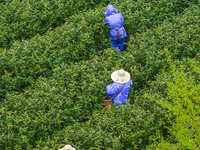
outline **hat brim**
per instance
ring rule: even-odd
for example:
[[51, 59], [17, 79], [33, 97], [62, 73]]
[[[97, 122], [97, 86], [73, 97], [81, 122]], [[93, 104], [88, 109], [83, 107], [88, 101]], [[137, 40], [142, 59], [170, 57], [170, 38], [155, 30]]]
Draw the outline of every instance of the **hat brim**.
[[130, 74], [129, 73], [125, 71], [125, 76], [123, 77], [119, 77], [117, 73], [118, 70], [114, 71], [111, 75], [111, 79], [115, 82], [120, 83], [127, 83], [130, 79]]

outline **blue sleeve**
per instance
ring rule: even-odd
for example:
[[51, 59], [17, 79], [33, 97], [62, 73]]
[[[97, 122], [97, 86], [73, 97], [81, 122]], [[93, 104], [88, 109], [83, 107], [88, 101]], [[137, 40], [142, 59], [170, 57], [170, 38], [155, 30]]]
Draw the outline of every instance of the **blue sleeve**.
[[117, 94], [117, 91], [118, 93], [120, 89], [116, 84], [116, 83], [111, 84], [113, 85], [107, 85], [106, 88], [107, 95], [112, 97], [113, 96], [116, 94]]
[[120, 19], [122, 24], [121, 24], [123, 27], [124, 20], [123, 16], [120, 14]]
[[106, 23], [107, 25], [108, 23], [108, 21], [107, 16], [104, 20]]

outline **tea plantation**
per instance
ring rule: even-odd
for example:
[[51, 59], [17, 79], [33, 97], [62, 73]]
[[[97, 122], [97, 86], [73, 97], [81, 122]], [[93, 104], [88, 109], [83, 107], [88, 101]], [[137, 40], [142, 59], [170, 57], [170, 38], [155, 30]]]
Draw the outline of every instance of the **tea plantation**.
[[[128, 150], [177, 149], [196, 150], [200, 149], [200, 16], [200, 0], [139, 0], [135, 1], [123, 0], [54, 0], [50, 1], [8, 0], [0, 0], [0, 105], [0, 150], [56, 150], [69, 143], [78, 150]], [[129, 92], [128, 105], [121, 108], [113, 107], [103, 108], [102, 99], [106, 94], [105, 86], [113, 82], [110, 77], [112, 72], [122, 68], [130, 73], [133, 84]], [[112, 4], [124, 17], [124, 24], [127, 34], [125, 51], [121, 53], [113, 53], [113, 49], [110, 43], [109, 28], [104, 22], [104, 14], [107, 4]]]

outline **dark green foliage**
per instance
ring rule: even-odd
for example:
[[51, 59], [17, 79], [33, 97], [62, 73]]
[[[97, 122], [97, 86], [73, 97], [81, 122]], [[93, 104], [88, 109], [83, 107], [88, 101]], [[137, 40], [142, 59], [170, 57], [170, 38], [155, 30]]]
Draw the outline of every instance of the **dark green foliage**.
[[[98, 149], [114, 149], [118, 150], [123, 149], [145, 149], [145, 146], [149, 144], [148, 136], [154, 135], [155, 131], [161, 129], [162, 120], [155, 118], [164, 116], [164, 111], [154, 104], [152, 103], [155, 108], [154, 113], [152, 113], [149, 111], [145, 111], [143, 107], [137, 106], [133, 106], [129, 105], [125, 108], [117, 109], [119, 108], [104, 110], [100, 111], [102, 112], [94, 113], [90, 118], [88, 122], [82, 123], [77, 123], [72, 126], [69, 126], [62, 131], [66, 134], [60, 133], [52, 136], [52, 140], [48, 140], [49, 146], [48, 144], [48, 148], [53, 149], [57, 147], [62, 147], [66, 143], [72, 144], [75, 148], [80, 149], [89, 149], [93, 150]], [[151, 104], [147, 100], [142, 102], [144, 103], [147, 102], [147, 104]], [[40, 148], [45, 147], [44, 143], [42, 143]], [[61, 136], [62, 135], [66, 137], [64, 140]], [[158, 111], [156, 115], [155, 114], [156, 111]], [[59, 141], [60, 145], [57, 144]]]
[[2, 75], [0, 79], [1, 84], [0, 87], [0, 93], [15, 90], [22, 90], [33, 82], [40, 76], [50, 77], [52, 70], [57, 64], [64, 63], [70, 64], [73, 62], [80, 61], [85, 59], [89, 59], [91, 55], [97, 54], [97, 52], [106, 48], [110, 47], [109, 40], [108, 41], [109, 35], [104, 33], [108, 32], [108, 27], [102, 22], [103, 18], [103, 10], [102, 8], [95, 11], [89, 11], [85, 13], [69, 17], [64, 25], [53, 30], [48, 32], [42, 36], [38, 35], [27, 41], [23, 40], [20, 42], [16, 41], [10, 49], [6, 49], [2, 50], [0, 60], [1, 64], [0, 73]]
[[[170, 12], [166, 11], [166, 15], [170, 14], [169, 18], [163, 22], [164, 18], [160, 17], [161, 22], [149, 23], [152, 16], [150, 14], [148, 19], [141, 20], [150, 12], [154, 13], [157, 8], [166, 8], [164, 0], [162, 3], [151, 2], [158, 5], [154, 10], [148, 9], [145, 6], [154, 6], [147, 0], [148, 5], [141, 1], [135, 2], [125, 2], [117, 3], [115, 7], [126, 8], [130, 8], [123, 11], [122, 15], [124, 16], [126, 29], [136, 36], [130, 35], [130, 40], [126, 51], [121, 53], [113, 53], [109, 45], [110, 39], [108, 33], [108, 27], [103, 23], [105, 7], [88, 11], [87, 13], [74, 15], [67, 18], [64, 25], [48, 31], [43, 35], [38, 35], [28, 40], [17, 41], [8, 49], [0, 49], [0, 97], [5, 99], [1, 101], [0, 116], [1, 122], [0, 127], [1, 131], [0, 138], [0, 149], [35, 149], [39, 150], [44, 149], [57, 149], [62, 147], [66, 144], [71, 144], [77, 149], [144, 149], [153, 142], [149, 139], [153, 139], [157, 135], [156, 130], [165, 139], [171, 135], [164, 129], [164, 125], [173, 125], [164, 123], [166, 113], [172, 113], [155, 102], [158, 99], [171, 101], [166, 92], [167, 87], [160, 74], [162, 69], [169, 70], [169, 62], [166, 56], [165, 48], [168, 48], [172, 56], [172, 60], [177, 66], [185, 64], [185, 69], [191, 71], [195, 78], [195, 82], [199, 84], [199, 77], [185, 61], [185, 57], [194, 58], [199, 61], [199, 33], [200, 35], [199, 22], [200, 18], [199, 6], [191, 3], [190, 7], [184, 10], [181, 15], [173, 16], [177, 13], [171, 10], [177, 3], [184, 3], [188, 7], [185, 1], [177, 1], [169, 2]], [[129, 92], [129, 104], [126, 109], [102, 110], [102, 99], [106, 94], [105, 88], [107, 84], [111, 83], [110, 74], [115, 70], [123, 68], [130, 73], [133, 84]], [[132, 18], [129, 18], [131, 11], [139, 17], [135, 21], [138, 27], [132, 30], [133, 25]], [[169, 75], [168, 81], [172, 79], [173, 75]], [[132, 7], [138, 10], [131, 10]], [[147, 29], [144, 24], [148, 24]], [[151, 101], [151, 97], [156, 98]], [[171, 137], [172, 141], [176, 138]], [[139, 25], [142, 21], [143, 25]]]
[[[4, 125], [2, 139], [3, 148], [9, 145], [9, 141], [25, 148], [32, 146], [39, 149], [43, 147], [50, 147], [55, 149], [55, 144], [58, 146], [52, 139], [56, 138], [59, 142], [64, 144], [67, 141], [61, 141], [63, 135], [64, 134], [58, 131], [67, 131], [65, 137], [69, 136], [67, 143], [74, 143], [80, 150], [84, 145], [87, 147], [92, 145], [96, 146], [107, 142], [107, 147], [114, 148], [117, 146], [125, 148], [131, 147], [134, 145], [140, 149], [145, 148], [149, 143], [147, 138], [151, 135], [155, 135], [155, 130], [161, 130], [165, 112], [154, 101], [149, 101], [148, 97], [142, 96], [134, 96], [135, 91], [138, 87], [140, 79], [144, 78], [139, 71], [142, 67], [141, 66], [135, 67], [139, 64], [133, 61], [131, 53], [124, 53], [121, 55], [113, 54], [111, 49], [106, 51], [101, 57], [96, 56], [91, 60], [80, 63], [73, 64], [70, 66], [63, 64], [54, 69], [53, 76], [48, 79], [41, 77], [36, 83], [31, 86], [23, 93], [19, 95], [8, 95], [5, 101], [1, 105], [1, 120], [7, 124], [11, 123], [11, 127], [16, 127], [10, 129]], [[122, 128], [116, 128], [114, 136], [105, 126], [103, 119], [105, 116], [102, 112], [99, 115], [99, 110], [102, 109], [102, 99], [105, 94], [105, 86], [111, 82], [110, 75], [113, 71], [120, 68], [123, 68], [132, 74], [131, 78], [135, 85], [130, 89], [129, 100], [131, 104], [135, 99], [136, 112], [132, 107], [128, 108], [130, 115], [122, 117], [121, 112], [117, 110], [110, 114], [114, 117], [107, 124], [108, 127], [113, 125], [113, 121], [121, 123], [125, 123], [116, 125]], [[99, 117], [102, 116], [102, 119], [97, 117], [92, 117], [89, 122], [85, 124], [85, 127], [78, 124], [73, 125], [76, 121], [80, 123], [89, 116], [92, 116], [92, 113], [98, 114]], [[84, 136], [88, 134], [95, 138], [93, 140], [88, 137], [91, 142], [90, 145], [86, 143]], [[147, 113], [151, 119], [146, 119], [142, 114], [141, 118], [137, 115], [141, 114], [137, 109], [141, 109], [143, 113]], [[136, 117], [141, 124], [135, 123], [138, 121], [134, 118], [130, 123], [130, 127], [126, 122], [127, 120], [131, 121], [134, 113]], [[115, 141], [113, 144], [111, 141], [104, 141], [106, 135]], [[120, 136], [130, 130], [135, 134], [128, 133], [125, 137]], [[22, 123], [18, 125], [16, 121], [23, 117]], [[5, 117], [12, 112], [10, 120]], [[103, 128], [96, 133], [97, 128], [96, 125], [101, 126], [98, 128]], [[127, 62], [132, 60], [132, 65], [127, 66]], [[10, 133], [6, 135], [7, 131], [13, 131], [13, 135]], [[20, 140], [21, 142], [24, 135], [24, 143], [19, 143]], [[97, 137], [102, 137], [96, 142], [95, 142]], [[122, 127], [128, 129], [123, 132]], [[26, 127], [21, 125], [21, 124], [28, 124]], [[109, 120], [110, 116], [104, 120]], [[102, 122], [97, 123], [97, 119]], [[30, 120], [38, 120], [36, 121], [31, 121], [28, 125]], [[29, 131], [31, 135], [26, 135]], [[105, 148], [105, 144], [100, 145]], [[94, 123], [94, 127], [90, 125]], [[137, 94], [142, 94], [142, 90], [141, 92]], [[78, 131], [79, 128], [83, 130]], [[80, 142], [79, 138], [83, 140]], [[94, 131], [97, 135], [93, 134]], [[127, 138], [129, 135], [131, 138]]]
[[[54, 70], [54, 74], [52, 79], [40, 78], [36, 84], [26, 90], [23, 94], [17, 95], [8, 95], [5, 101], [1, 105], [1, 119], [4, 123], [0, 126], [4, 134], [0, 136], [3, 140], [1, 142], [3, 147], [13, 146], [17, 144], [21, 145], [23, 147], [27, 147], [31, 145], [35, 147], [35, 142], [41, 139], [45, 140], [44, 139], [54, 133], [55, 127], [58, 131], [66, 126], [71, 124], [76, 121], [80, 122], [86, 117], [91, 114], [92, 111], [101, 109], [102, 107], [100, 102], [99, 95], [103, 95], [106, 93], [104, 91], [105, 83], [101, 82], [104, 80], [95, 80], [95, 78], [99, 72], [100, 68], [95, 68], [99, 71], [94, 71], [94, 66], [90, 68], [88, 65], [90, 62], [81, 65], [73, 65], [68, 69], [68, 65], [63, 65]], [[22, 141], [23, 135], [27, 138], [24, 142], [19, 144], [19, 141]], [[10, 120], [8, 120], [7, 115], [12, 112]], [[95, 64], [101, 66], [101, 64], [98, 59]], [[14, 125], [10, 128], [4, 124], [10, 124]], [[22, 117], [20, 125], [18, 122]], [[31, 132], [30, 136], [25, 134]], [[99, 90], [100, 91], [96, 91], [97, 85]], [[12, 133], [7, 131], [15, 131]], [[108, 63], [105, 60], [104, 63]], [[109, 76], [108, 72], [106, 76]], [[103, 75], [102, 78], [106, 78]], [[11, 143], [15, 143], [14, 145]]]
[[[5, 47], [9, 48], [15, 40], [20, 40], [29, 38], [34, 36], [38, 34], [43, 34], [50, 28], [54, 28], [64, 23], [66, 17], [77, 14], [81, 11], [85, 11], [89, 9], [99, 7], [99, 3], [100, 5], [105, 6], [109, 3], [114, 3], [115, 5], [123, 15], [128, 14], [125, 18], [127, 21], [125, 28], [128, 29], [128, 33], [135, 33], [138, 29], [142, 30], [159, 24], [167, 17], [170, 17], [175, 14], [182, 13], [184, 8], [189, 7], [189, 3], [197, 3], [197, 1], [195, 0], [190, 1], [186, 0], [177, 0], [167, 1], [163, 0], [158, 2], [159, 1], [131, 1], [129, 2], [121, 0], [116, 1], [114, 0], [106, 0], [102, 1], [98, 0], [90, 1], [81, 0], [77, 1], [75, 0], [43, 1], [38, 1], [40, 0], [32, 1], [17, 1], [13, 1], [0, 6], [0, 12], [1, 16], [0, 27], [1, 34], [0, 35], [0, 43], [1, 47]], [[129, 9], [125, 9], [128, 7]]]
[[0, 0], [0, 5], [1, 5], [12, 2], [12, 0]]
[[[55, 149], [54, 145], [50, 145], [55, 141], [50, 139], [58, 138], [60, 143], [66, 143], [66, 141], [61, 141], [63, 134], [59, 130], [67, 131], [65, 136], [69, 137], [68, 139], [68, 143], [73, 143], [78, 148], [87, 147], [93, 145], [93, 148], [102, 143], [107, 143], [107, 147], [114, 148], [117, 146], [125, 148], [135, 146], [141, 149], [149, 144], [148, 139], [149, 135], [154, 135], [154, 131], [162, 128], [161, 120], [158, 119], [163, 117], [164, 113], [160, 107], [154, 102], [149, 101], [148, 98], [133, 95], [133, 89], [138, 84], [137, 79], [141, 73], [137, 70], [141, 67], [133, 69], [134, 65], [125, 67], [126, 60], [130, 61], [133, 57], [128, 54], [119, 55], [117, 59], [117, 54], [113, 56], [112, 51], [107, 50], [108, 52], [103, 54], [101, 58], [95, 56], [93, 60], [83, 62], [80, 64], [72, 65], [69, 69], [68, 65], [62, 65], [54, 70], [53, 76], [48, 80], [44, 78], [41, 78], [23, 93], [18, 96], [13, 95], [8, 95], [6, 100], [2, 106], [2, 110], [13, 112], [11, 120], [17, 120], [23, 117], [22, 124], [27, 124], [28, 120], [37, 120], [37, 122], [33, 122], [25, 128], [13, 121], [9, 122], [18, 129], [12, 135], [19, 138], [14, 139], [3, 136], [4, 139], [18, 143], [18, 140], [22, 142], [22, 135], [27, 137], [26, 144], [21, 143], [20, 145], [26, 147], [30, 147], [31, 145], [39, 149], [43, 147], [50, 147]], [[118, 110], [108, 113], [112, 116], [107, 116], [102, 113], [96, 112], [100, 109], [102, 109], [101, 100], [105, 94], [105, 86], [111, 82], [110, 75], [114, 70], [123, 67], [132, 74], [132, 79], [136, 83], [130, 91], [129, 97], [131, 104], [135, 98], [135, 105], [137, 108], [130, 107], [124, 117], [121, 116], [122, 111]], [[91, 116], [93, 112], [100, 117], [92, 117], [90, 121], [83, 126], [80, 124], [72, 125], [75, 121], [82, 122], [87, 116]], [[87, 138], [92, 142], [87, 144], [83, 137], [88, 134], [95, 139]], [[112, 132], [106, 128], [118, 122], [123, 124], [116, 125]], [[105, 134], [116, 142], [109, 141], [105, 141]], [[147, 114], [150, 119], [146, 119], [141, 113]], [[30, 131], [31, 130], [32, 134], [27, 136], [23, 134]], [[4, 120], [5, 115], [3, 112], [1, 120]], [[7, 126], [3, 131], [9, 131]], [[126, 136], [125, 132], [130, 130], [130, 132]], [[28, 142], [29, 137], [34, 141]], [[128, 129], [122, 131], [122, 127]], [[46, 146], [46, 142], [52, 143]], [[104, 120], [109, 122], [105, 125]], [[72, 126], [65, 129], [65, 127], [71, 125]], [[97, 140], [96, 137], [103, 137]], [[95, 125], [99, 125], [99, 130]], [[133, 62], [135, 66], [138, 64]], [[25, 114], [19, 112], [27, 112]], [[140, 124], [137, 121], [137, 116]], [[105, 144], [100, 146], [105, 147]], [[130, 133], [137, 133], [135, 135]], [[94, 131], [97, 134], [93, 134]], [[125, 134], [124, 138], [122, 134]], [[142, 140], [138, 140], [139, 137]], [[134, 115], [135, 117], [131, 120]]]
[[[41, 75], [47, 77], [51, 75], [52, 71], [56, 64], [60, 64], [62, 62], [66, 63], [78, 61], [85, 59], [89, 59], [91, 55], [96, 54], [97, 52], [109, 47], [110, 47], [110, 39], [108, 34], [108, 27], [103, 23], [105, 7], [103, 8], [99, 6], [99, 8], [93, 11], [89, 11], [85, 13], [81, 13], [67, 18], [65, 23], [63, 26], [59, 27], [52, 31], [48, 31], [45, 35], [42, 36], [38, 35], [28, 41], [24, 40], [20, 41], [22, 42], [17, 41], [12, 45], [10, 49], [4, 49], [1, 55], [0, 62], [2, 62], [2, 65], [0, 69], [0, 74], [3, 75], [0, 80], [2, 84], [0, 90], [1, 98], [6, 94], [4, 93], [14, 90], [21, 91], [22, 90], [33, 82]], [[163, 16], [163, 13], [170, 15], [174, 15], [173, 11], [171, 11], [172, 7], [170, 3], [166, 6], [164, 5], [165, 1], [163, 3], [137, 1], [139, 2], [132, 1], [128, 2], [126, 1], [119, 3], [116, 2], [115, 5], [123, 15], [125, 19], [125, 26], [129, 36], [137, 31], [139, 32], [144, 30], [141, 23], [146, 24], [152, 21], [148, 20], [153, 16], [147, 16], [147, 14], [155, 14], [158, 8], [163, 9], [170, 6], [170, 10], [164, 12], [155, 16]], [[134, 38], [132, 41], [139, 45], [138, 43], [144, 44], [137, 40], [141, 37], [139, 33], [135, 35], [140, 37], [138, 39]], [[139, 62], [141, 56], [136, 53], [137, 57], [136, 61]], [[162, 17], [157, 19], [161, 23], [165, 18]], [[154, 8], [153, 10], [145, 8], [145, 5], [149, 7]], [[163, 47], [162, 43], [156, 43], [160, 45], [159, 49]], [[149, 43], [154, 40], [150, 40], [145, 36]], [[148, 25], [147, 28], [153, 27], [153, 25]], [[159, 6], [157, 7], [153, 7], [155, 3]], [[154, 72], [156, 74], [155, 68], [151, 68]], [[152, 24], [157, 25], [157, 23], [153, 21]], [[179, 2], [175, 0], [173, 3], [174, 4]], [[123, 9], [128, 7], [131, 9]], [[195, 23], [199, 23], [197, 19]], [[144, 62], [140, 63], [144, 66]], [[144, 19], [145, 16], [149, 19]], [[193, 17], [193, 20], [198, 18]], [[149, 31], [153, 34], [154, 31]], [[128, 47], [131, 49], [132, 45]]]
[[124, 26], [127, 32], [129, 37], [137, 32], [141, 33], [145, 31], [150, 28], [155, 27], [160, 24], [167, 18], [169, 18], [176, 15], [183, 14], [184, 14], [184, 9], [190, 6], [190, 4], [197, 3], [199, 3], [195, 0], [190, 1], [184, 0], [172, 0], [170, 1], [162, 0], [156, 1], [158, 0], [146, 0], [144, 1], [125, 1], [117, 3], [118, 2], [114, 3], [114, 5], [122, 14], [125, 20]]
[[134, 37], [133, 36], [128, 44], [128, 50], [134, 57], [136, 62], [140, 62], [142, 66], [149, 68], [155, 76], [157, 74], [159, 69], [168, 67], [166, 65], [167, 60], [165, 54], [164, 48], [168, 48], [172, 54], [172, 58], [181, 60], [185, 57], [189, 57], [194, 58], [200, 50], [199, 44], [200, 32], [199, 23], [200, 25], [200, 14], [199, 7], [195, 5], [185, 10], [185, 14], [181, 17], [177, 16], [167, 19], [159, 26], [151, 29], [141, 34], [137, 33]]
[[[105, 53], [100, 57], [95, 56], [92, 60], [69, 66], [65, 64], [59, 66], [55, 69], [52, 77], [48, 79], [41, 77], [36, 83], [31, 86], [23, 93], [19, 95], [12, 95], [8, 94], [6, 100], [1, 105], [2, 110], [6, 111], [7, 113], [1, 112], [1, 120], [7, 124], [12, 124], [11, 129], [4, 125], [2, 139], [3, 147], [12, 146], [12, 142], [18, 144], [19, 146], [19, 141], [23, 141], [23, 135], [26, 139], [24, 143], [20, 143], [21, 146], [25, 147], [29, 147], [31, 146], [36, 147], [35, 143], [38, 141], [44, 142], [48, 136], [50, 136], [58, 131], [63, 129], [67, 126], [71, 125], [75, 122], [81, 122], [93, 113], [102, 109], [102, 99], [105, 94], [105, 87], [110, 81], [111, 83], [110, 75], [113, 71], [124, 66], [123, 68], [133, 74], [132, 80], [136, 82], [140, 74], [137, 69], [133, 69], [134, 65], [130, 67], [125, 66], [127, 58], [129, 61], [133, 58], [127, 54], [125, 54], [126, 57], [120, 55], [117, 57], [113, 55], [112, 50], [107, 49], [107, 53]], [[158, 122], [156, 122], [157, 126], [151, 129], [148, 134], [141, 135], [141, 143], [136, 142], [135, 145], [140, 147], [145, 146], [147, 138], [155, 128], [160, 127]], [[132, 88], [130, 91], [130, 98], [132, 102], [134, 97]], [[132, 129], [134, 133], [137, 129], [133, 130], [132, 123], [130, 123], [130, 127], [127, 127], [127, 131]], [[148, 120], [150, 121], [144, 124], [145, 128], [149, 128], [148, 125], [154, 120]], [[116, 135], [118, 138], [122, 133], [118, 133], [121, 128], [116, 130]], [[131, 143], [129, 138], [127, 145], [125, 143], [125, 147], [129, 147]], [[7, 118], [9, 112], [12, 114], [9, 121]], [[153, 112], [160, 111], [158, 107], [153, 110]], [[6, 134], [9, 131], [14, 131], [13, 135], [10, 133]], [[16, 123], [23, 117], [20, 124]], [[140, 132], [140, 128], [138, 125], [137, 132]], [[141, 132], [142, 133], [148, 129], [142, 129]], [[163, 114], [156, 113], [158, 117]], [[32, 133], [30, 135], [26, 135], [26, 133], [30, 132]], [[124, 147], [119, 142], [117, 145]], [[126, 138], [122, 138], [124, 144]], [[98, 133], [102, 136], [103, 136], [103, 133]], [[116, 113], [119, 115], [120, 110]], [[130, 113], [128, 117], [132, 117]], [[108, 147], [112, 147], [110, 143]], [[132, 112], [134, 115], [135, 111]], [[151, 104], [152, 107], [155, 106]], [[115, 116], [113, 112], [113, 117]]]
[[5, 47], [9, 48], [15, 40], [19, 40], [26, 39], [30, 38], [38, 34], [43, 34], [50, 28], [54, 28], [64, 23], [66, 18], [74, 14], [78, 14], [82, 11], [84, 11], [95, 8], [99, 6], [98, 4], [102, 4], [109, 3], [109, 0], [104, 1], [98, 0], [86, 0], [88, 1], [82, 0], [50, 0], [52, 1], [47, 0], [43, 1], [39, 0], [17, 0], [8, 3], [4, 0], [5, 5], [0, 5], [0, 47]]

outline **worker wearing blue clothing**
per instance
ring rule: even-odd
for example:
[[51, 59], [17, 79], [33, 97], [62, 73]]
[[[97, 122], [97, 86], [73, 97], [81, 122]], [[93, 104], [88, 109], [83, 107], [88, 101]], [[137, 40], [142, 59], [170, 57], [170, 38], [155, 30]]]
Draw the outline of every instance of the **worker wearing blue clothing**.
[[111, 42], [113, 48], [118, 48], [120, 51], [121, 53], [124, 49], [125, 36], [126, 38], [127, 36], [124, 26], [123, 28], [124, 19], [123, 16], [119, 13], [117, 12], [119, 11], [110, 4], [108, 4], [106, 11], [104, 14], [106, 16], [104, 20], [108, 26], [109, 26], [110, 30], [109, 34], [112, 39]]
[[126, 103], [128, 96], [129, 90], [133, 84], [131, 80], [130, 79], [130, 74], [122, 69], [114, 71], [111, 75], [111, 79], [114, 81], [113, 84], [110, 84], [106, 86], [106, 91], [108, 96], [113, 97], [116, 95], [117, 95], [113, 100], [113, 104], [114, 102], [115, 106], [122, 105], [126, 105]]

